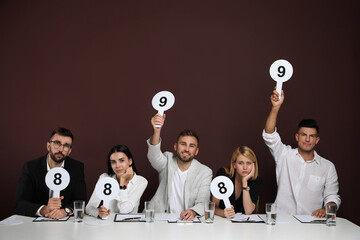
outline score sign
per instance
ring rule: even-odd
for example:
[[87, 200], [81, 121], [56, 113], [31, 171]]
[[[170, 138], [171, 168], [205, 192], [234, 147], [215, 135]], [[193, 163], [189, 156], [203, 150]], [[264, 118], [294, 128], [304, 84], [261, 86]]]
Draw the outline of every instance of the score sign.
[[[173, 94], [171, 92], [167, 91], [160, 91], [162, 92], [158, 92], [153, 98], [152, 101], [152, 105], [155, 110], [158, 110], [158, 115], [159, 113], [162, 117], [166, 110], [168, 110], [173, 106], [175, 102], [175, 98]], [[156, 126], [157, 128], [162, 126], [156, 125]]]
[[[110, 203], [110, 201], [114, 199], [118, 196], [120, 190], [119, 185], [119, 183], [113, 178], [109, 177], [105, 177], [100, 179], [97, 183], [95, 187], [95, 192], [98, 197], [102, 200], [103, 200], [103, 204], [108, 210]], [[109, 216], [106, 216], [101, 219], [105, 219]]]
[[215, 178], [214, 178], [211, 183], [210, 188], [212, 195], [219, 199], [223, 200], [226, 208], [231, 208], [231, 204], [230, 203], [229, 198], [232, 194], [234, 190], [234, 186], [232, 182], [228, 177], [223, 176], [219, 176]]
[[277, 60], [271, 65], [269, 72], [270, 70], [270, 76], [271, 76], [273, 80], [277, 82], [276, 89], [276, 91], [281, 95], [278, 97], [281, 97], [282, 83], [288, 81], [292, 76], [293, 72], [293, 68], [291, 64], [288, 61], [281, 59]]
[[48, 188], [54, 191], [53, 196], [55, 198], [59, 198], [60, 196], [60, 191], [66, 188], [68, 185], [70, 181], [70, 176], [68, 172], [64, 168], [60, 167], [56, 167], [48, 171], [45, 177], [45, 182]]

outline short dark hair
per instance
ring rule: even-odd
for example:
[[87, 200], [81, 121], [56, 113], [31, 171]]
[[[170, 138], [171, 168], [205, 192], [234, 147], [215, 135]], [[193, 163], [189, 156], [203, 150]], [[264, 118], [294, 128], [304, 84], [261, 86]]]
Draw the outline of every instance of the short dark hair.
[[312, 128], [314, 128], [318, 131], [316, 132], [319, 133], [319, 127], [316, 121], [312, 119], [304, 119], [300, 121], [298, 125], [298, 130], [303, 127]]
[[191, 136], [196, 138], [199, 145], [199, 138], [195, 131], [189, 129], [185, 129], [187, 130], [183, 130], [182, 133], [181, 131], [177, 137], [177, 142], [179, 141], [180, 137], [187, 136]]
[[51, 134], [50, 139], [52, 139], [52, 137], [56, 134], [60, 135], [61, 136], [70, 137], [74, 142], [74, 137], [71, 131], [68, 129], [61, 127], [57, 127], [56, 130], [55, 128]]
[[137, 175], [138, 173], [136, 169], [134, 159], [130, 150], [126, 145], [117, 145], [113, 147], [112, 147], [109, 152], [107, 160], [108, 174], [111, 176], [115, 174], [111, 166], [110, 158], [113, 153], [120, 152], [124, 153], [129, 159], [132, 159], [132, 164], [129, 166], [132, 166], [133, 170]]

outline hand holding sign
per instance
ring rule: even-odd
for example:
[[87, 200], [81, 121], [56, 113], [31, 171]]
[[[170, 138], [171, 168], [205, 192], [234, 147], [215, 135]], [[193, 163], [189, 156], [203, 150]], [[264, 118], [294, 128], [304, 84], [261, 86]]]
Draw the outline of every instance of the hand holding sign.
[[52, 169], [46, 174], [45, 179], [46, 184], [49, 189], [53, 190], [53, 197], [55, 198], [59, 198], [60, 196], [60, 191], [66, 188], [68, 185], [70, 181], [70, 177], [69, 173], [63, 168], [61, 167], [57, 167]]
[[[98, 197], [102, 200], [103, 200], [103, 205], [108, 209], [109, 207], [110, 201], [116, 198], [120, 190], [118, 182], [113, 178], [109, 177], [104, 177], [106, 178], [101, 178], [97, 183], [95, 187], [95, 192]], [[102, 217], [102, 219], [107, 219], [107, 215], [106, 217]]]
[[[154, 109], [158, 110], [158, 115], [159, 113], [162, 117], [165, 111], [170, 109], [173, 105], [175, 101], [175, 97], [174, 96], [171, 92], [167, 91], [160, 91], [162, 92], [158, 92], [153, 98], [152, 101], [152, 105]], [[158, 128], [162, 126], [156, 125], [157, 129]]]
[[271, 76], [273, 80], [277, 82], [276, 89], [276, 91], [280, 94], [279, 97], [280, 99], [281, 95], [282, 87], [282, 83], [288, 81], [292, 76], [293, 72], [293, 68], [291, 64], [288, 61], [281, 59], [276, 61], [271, 65], [270, 70], [270, 76]]
[[217, 198], [223, 200], [226, 208], [231, 208], [231, 204], [230, 203], [229, 198], [232, 194], [234, 190], [234, 186], [232, 182], [228, 177], [222, 176], [218, 176], [212, 180], [210, 188], [212, 195]]

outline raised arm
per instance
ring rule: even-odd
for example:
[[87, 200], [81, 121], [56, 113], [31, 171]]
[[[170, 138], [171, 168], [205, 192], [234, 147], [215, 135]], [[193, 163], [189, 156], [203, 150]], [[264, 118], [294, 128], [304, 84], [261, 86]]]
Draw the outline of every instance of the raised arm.
[[283, 90], [280, 98], [279, 100], [279, 95], [276, 91], [276, 87], [275, 87], [272, 94], [270, 98], [272, 105], [271, 111], [270, 112], [266, 121], [265, 128], [265, 132], [269, 134], [273, 133], [275, 130], [277, 119], [278, 113], [282, 104], [284, 100], [284, 94]]
[[[151, 123], [152, 125], [154, 130], [153, 134], [150, 139], [150, 144], [152, 145], [156, 145], [160, 143], [160, 136], [161, 130], [165, 122], [166, 115], [164, 114], [162, 117], [160, 114], [156, 114], [153, 118], [152, 116]], [[157, 125], [161, 127], [156, 127]]]
[[[157, 114], [151, 118], [151, 123], [154, 131], [152, 136], [147, 140], [148, 148], [148, 152], [147, 156], [153, 168], [154, 168], [159, 172], [165, 168], [167, 164], [167, 157], [162, 153], [160, 148], [161, 143], [161, 139], [160, 136], [161, 130], [164, 124], [166, 115], [162, 116], [159, 114]], [[158, 125], [161, 127], [156, 127]]]

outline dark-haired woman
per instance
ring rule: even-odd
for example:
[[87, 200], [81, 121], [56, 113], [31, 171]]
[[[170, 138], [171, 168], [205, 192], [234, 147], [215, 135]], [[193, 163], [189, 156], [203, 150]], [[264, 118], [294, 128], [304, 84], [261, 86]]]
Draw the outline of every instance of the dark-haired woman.
[[117, 145], [110, 150], [107, 161], [108, 173], [104, 173], [100, 175], [99, 180], [105, 177], [111, 177], [117, 180], [120, 186], [120, 190], [118, 196], [110, 202], [108, 210], [102, 204], [102, 200], [98, 198], [94, 191], [86, 207], [86, 213], [92, 216], [100, 217], [108, 216], [110, 212], [127, 214], [130, 213], [137, 213], [141, 197], [148, 184], [147, 180], [143, 177], [137, 174], [137, 173], [133, 157], [128, 147], [124, 145]]

